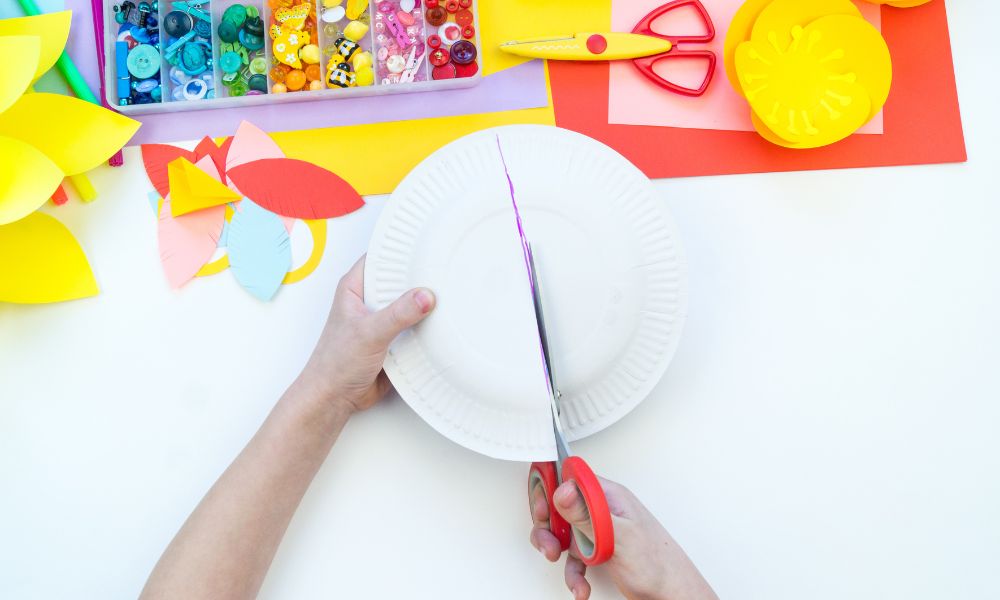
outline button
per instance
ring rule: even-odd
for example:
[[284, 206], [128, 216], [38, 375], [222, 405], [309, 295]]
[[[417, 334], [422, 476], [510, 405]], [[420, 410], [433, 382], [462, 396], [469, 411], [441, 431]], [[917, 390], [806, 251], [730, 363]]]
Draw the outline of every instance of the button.
[[452, 13], [456, 13], [460, 9], [459, 0], [447, 0], [445, 5], [447, 12]]
[[438, 34], [441, 39], [443, 44], [449, 46], [462, 38], [462, 28], [457, 23], [449, 22], [440, 26], [438, 30]]
[[194, 26], [194, 21], [192, 16], [184, 12], [175, 10], [167, 14], [163, 21], [164, 31], [172, 37], [179, 38], [188, 33]]
[[444, 48], [438, 48], [431, 52], [428, 59], [430, 63], [436, 67], [446, 65], [450, 60], [450, 55], [448, 50]]
[[252, 34], [245, 26], [243, 29], [239, 31], [238, 38], [239, 42], [249, 51], [256, 51], [262, 49], [264, 45], [264, 39], [262, 35], [260, 36]]
[[474, 15], [469, 9], [463, 9], [458, 11], [455, 15], [455, 22], [464, 27], [473, 24], [474, 20]]
[[475, 45], [471, 42], [467, 40], [459, 40], [451, 48], [451, 61], [458, 65], [463, 65], [472, 63], [477, 58], [477, 51]]
[[424, 4], [427, 9], [431, 9], [436, 8], [439, 6], [439, 0], [424, 0]]
[[450, 63], [440, 66], [436, 66], [432, 71], [432, 79], [437, 80], [448, 79], [452, 79], [456, 77], [456, 66]]
[[267, 80], [265, 76], [261, 74], [255, 74], [250, 77], [248, 85], [249, 89], [264, 92], [266, 92], [267, 88]]
[[470, 8], [472, 4], [472, 0], [458, 0], [459, 4], [459, 5], [462, 9], [466, 9]]
[[130, 74], [139, 80], [151, 78], [159, 71], [160, 65], [160, 55], [156, 48], [147, 44], [141, 44], [130, 50], [127, 56], [127, 68]]
[[478, 71], [478, 63], [474, 62], [464, 65], [456, 65], [456, 78], [462, 78], [474, 76]]
[[202, 79], [193, 79], [184, 84], [182, 91], [182, 95], [185, 100], [197, 100], [205, 97], [209, 89], [207, 84]]
[[426, 41], [428, 46], [433, 49], [437, 49], [437, 48], [441, 47], [442, 42], [440, 37], [436, 34], [431, 34], [433, 35], [428, 36]]
[[267, 71], [267, 62], [266, 58], [262, 56], [258, 56], [251, 60], [249, 64], [249, 69], [251, 73], [256, 74], [265, 74]]
[[248, 34], [258, 37], [263, 37], [264, 33], [264, 23], [257, 13], [257, 9], [253, 7], [247, 7], [248, 17], [243, 26], [243, 30]]
[[248, 85], [241, 80], [237, 80], [228, 88], [228, 92], [230, 96], [236, 97], [240, 97], [245, 95], [248, 93], [249, 89]]
[[472, 39], [475, 35], [476, 32], [474, 27], [472, 25], [468, 25], [463, 28], [462, 33], [463, 37], [467, 39]]
[[392, 73], [401, 73], [405, 69], [406, 63], [406, 59], [401, 55], [396, 54], [389, 57], [386, 62], [387, 69]]
[[435, 26], [439, 26], [446, 22], [448, 17], [446, 10], [438, 6], [434, 6], [436, 7], [430, 8], [425, 12], [425, 18], [428, 24]]
[[239, 31], [238, 27], [227, 21], [224, 21], [219, 24], [218, 29], [219, 38], [225, 43], [230, 44], [237, 42], [239, 38]]
[[241, 57], [235, 52], [230, 51], [223, 54], [220, 58], [219, 63], [222, 70], [226, 73], [234, 73], [239, 70], [242, 65]]
[[222, 16], [222, 21], [229, 23], [235, 27], [238, 28], [242, 27], [248, 16], [246, 7], [240, 4], [234, 4], [225, 10]]

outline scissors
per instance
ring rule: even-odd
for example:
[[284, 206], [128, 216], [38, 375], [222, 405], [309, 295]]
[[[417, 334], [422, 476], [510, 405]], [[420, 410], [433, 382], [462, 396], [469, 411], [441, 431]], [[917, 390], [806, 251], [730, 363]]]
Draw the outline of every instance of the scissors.
[[[686, 43], [709, 43], [715, 38], [715, 28], [710, 16], [700, 0], [674, 0], [655, 9], [645, 16], [630, 33], [581, 33], [501, 43], [500, 49], [511, 54], [532, 58], [541, 58], [553, 60], [606, 61], [631, 59], [640, 72], [656, 84], [675, 93], [698, 98], [705, 93], [713, 77], [717, 60], [716, 54], [709, 50], [679, 50], [678, 45]], [[654, 72], [654, 65], [670, 58], [691, 58], [706, 59], [708, 63], [707, 75], [699, 88], [685, 87], [667, 80]], [[684, 6], [692, 6], [697, 10], [707, 27], [707, 33], [703, 35], [683, 36], [671, 36], [652, 31], [652, 23], [667, 13]]]
[[[540, 485], [549, 508], [549, 529], [559, 541], [562, 550], [573, 548], [585, 564], [591, 566], [606, 562], [614, 554], [614, 535], [612, 518], [602, 486], [591, 468], [582, 458], [572, 455], [563, 431], [559, 415], [559, 399], [561, 395], [556, 386], [542, 309], [538, 276], [530, 244], [525, 244], [528, 271], [548, 393], [557, 452], [557, 461], [532, 463], [529, 473], [529, 504], [533, 499], [535, 491]], [[589, 537], [580, 530], [566, 522], [555, 508], [552, 496], [558, 486], [565, 481], [574, 481], [582, 495], [593, 526], [593, 537]]]

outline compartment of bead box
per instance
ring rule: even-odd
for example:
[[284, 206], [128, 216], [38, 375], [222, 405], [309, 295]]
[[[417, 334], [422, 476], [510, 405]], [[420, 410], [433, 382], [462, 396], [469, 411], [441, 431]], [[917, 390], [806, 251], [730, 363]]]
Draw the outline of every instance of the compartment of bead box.
[[[131, 0], [107, 0], [107, 102], [125, 114], [181, 111], [449, 89], [474, 86], [480, 79], [476, 8], [473, 0], [263, 0], [162, 0], [154, 3]], [[158, 62], [159, 70], [153, 77], [148, 76]], [[130, 94], [121, 98], [127, 86]]]

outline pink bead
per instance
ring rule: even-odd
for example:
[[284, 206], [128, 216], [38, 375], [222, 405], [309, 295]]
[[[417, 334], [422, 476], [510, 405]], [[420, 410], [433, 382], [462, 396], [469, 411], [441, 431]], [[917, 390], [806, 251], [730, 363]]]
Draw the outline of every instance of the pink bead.
[[413, 17], [408, 13], [403, 11], [399, 11], [396, 16], [400, 23], [405, 26], [410, 26], [414, 25], [415, 21]]
[[387, 59], [390, 54], [388, 48], [384, 46], [378, 49], [377, 56], [378, 60], [383, 61]]
[[393, 4], [387, 0], [384, 0], [378, 3], [378, 11], [381, 13], [388, 13], [392, 12], [393, 8]]
[[375, 30], [377, 33], [381, 33], [385, 31], [385, 26], [383, 22], [380, 20], [375, 23]]
[[400, 74], [392, 73], [390, 73], [387, 77], [386, 79], [388, 79], [389, 83], [392, 84], [399, 83], [400, 78]]
[[411, 25], [406, 28], [406, 31], [407, 35], [411, 36], [411, 38], [415, 36], [419, 33], [419, 29], [416, 25]]

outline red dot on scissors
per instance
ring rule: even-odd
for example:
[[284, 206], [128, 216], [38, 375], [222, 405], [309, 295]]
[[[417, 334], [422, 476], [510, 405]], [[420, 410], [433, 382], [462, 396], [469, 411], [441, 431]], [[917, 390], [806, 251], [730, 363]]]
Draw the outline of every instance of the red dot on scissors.
[[607, 40], [602, 35], [594, 34], [587, 39], [586, 45], [589, 51], [594, 54], [602, 54], [607, 48]]

